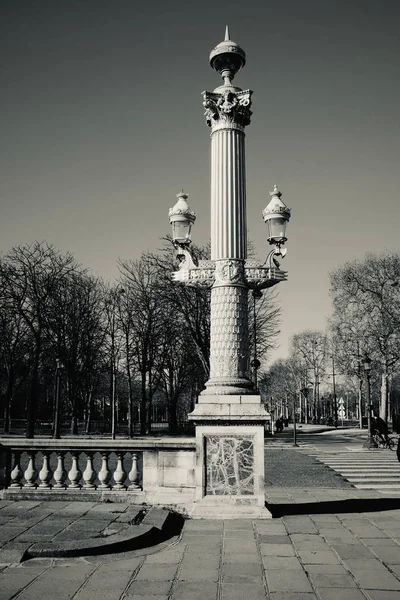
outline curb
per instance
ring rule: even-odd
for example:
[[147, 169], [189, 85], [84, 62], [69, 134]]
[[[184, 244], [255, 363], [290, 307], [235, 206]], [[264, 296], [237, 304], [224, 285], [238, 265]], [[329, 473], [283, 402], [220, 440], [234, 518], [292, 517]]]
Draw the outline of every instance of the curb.
[[100, 536], [83, 540], [70, 540], [63, 542], [39, 542], [28, 547], [21, 558], [21, 562], [34, 558], [50, 557], [51, 558], [68, 557], [89, 556], [125, 552], [154, 546], [178, 534], [183, 525], [183, 518], [166, 510], [152, 507], [140, 524], [131, 526], [130, 531], [111, 535], [106, 537]]

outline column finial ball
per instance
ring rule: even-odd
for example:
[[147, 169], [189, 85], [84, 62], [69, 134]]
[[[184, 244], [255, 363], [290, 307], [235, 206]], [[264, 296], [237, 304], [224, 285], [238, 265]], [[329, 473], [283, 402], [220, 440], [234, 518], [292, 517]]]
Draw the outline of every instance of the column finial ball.
[[237, 72], [242, 68], [243, 68], [246, 62], [246, 55], [243, 49], [235, 42], [231, 40], [228, 26], [226, 26], [225, 35], [225, 39], [221, 42], [211, 51], [209, 59], [211, 67], [220, 73], [221, 77], [228, 77], [231, 81]]

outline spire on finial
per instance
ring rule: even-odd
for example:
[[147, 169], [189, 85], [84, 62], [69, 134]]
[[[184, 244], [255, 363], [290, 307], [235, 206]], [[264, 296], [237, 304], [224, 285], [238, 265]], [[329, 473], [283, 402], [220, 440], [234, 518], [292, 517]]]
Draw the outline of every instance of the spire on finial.
[[225, 85], [230, 85], [235, 75], [246, 63], [246, 56], [244, 50], [230, 38], [230, 34], [228, 24], [225, 30], [225, 39], [216, 46], [210, 53], [210, 61], [211, 67], [220, 73], [225, 82]]
[[184, 192], [183, 188], [182, 188], [180, 193], [176, 194], [176, 197], [179, 199], [183, 198], [185, 200], [187, 199], [189, 195], [185, 192]]
[[276, 196], [280, 198], [282, 195], [282, 194], [279, 190], [277, 184], [274, 184], [274, 188], [272, 192], [269, 192], [270, 196]]

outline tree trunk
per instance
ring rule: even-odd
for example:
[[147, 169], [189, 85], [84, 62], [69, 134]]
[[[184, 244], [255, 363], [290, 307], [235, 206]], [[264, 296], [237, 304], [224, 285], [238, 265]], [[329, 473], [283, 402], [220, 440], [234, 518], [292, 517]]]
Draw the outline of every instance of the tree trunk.
[[13, 369], [11, 368], [8, 378], [6, 394], [4, 400], [4, 422], [3, 426], [4, 434], [8, 434], [10, 430], [10, 411], [11, 403], [13, 395]]
[[149, 373], [149, 382], [148, 403], [148, 420], [147, 431], [149, 435], [151, 433], [152, 425], [152, 398], [153, 394], [152, 385], [152, 373], [151, 368], [150, 366]]
[[8, 396], [6, 396], [5, 399], [4, 411], [3, 416], [4, 414], [4, 419], [3, 428], [4, 434], [9, 434], [10, 430], [10, 403], [8, 399]]
[[361, 430], [362, 428], [362, 418], [363, 414], [362, 407], [362, 379], [359, 379], [358, 401], [359, 415], [359, 426]]
[[76, 375], [74, 370], [69, 378], [69, 388], [70, 400], [72, 408], [71, 431], [71, 435], [78, 435], [78, 418], [79, 414], [77, 392]]
[[381, 392], [380, 405], [379, 415], [386, 423], [388, 415], [387, 413], [388, 405], [388, 377], [386, 365], [385, 364], [382, 374]]
[[88, 434], [90, 433], [92, 416], [92, 398], [93, 398], [92, 394], [92, 390], [90, 390], [87, 400], [86, 416], [85, 423], [85, 433]]
[[27, 402], [27, 410], [26, 433], [26, 438], [30, 439], [34, 439], [35, 421], [39, 390], [39, 367], [41, 351], [41, 344], [37, 339], [34, 358], [32, 372], [31, 387]]
[[130, 440], [133, 436], [134, 431], [133, 422], [133, 397], [132, 382], [132, 378], [131, 371], [129, 363], [127, 363], [127, 367], [128, 389], [128, 436]]
[[147, 407], [146, 378], [146, 372], [142, 369], [141, 376], [141, 399], [140, 422], [140, 434], [145, 436], [146, 432], [147, 418], [147, 413], [146, 409]]
[[178, 430], [177, 407], [177, 398], [174, 396], [169, 399], [169, 405], [168, 403], [169, 411], [168, 409], [169, 415], [169, 433], [172, 434], [177, 434]]

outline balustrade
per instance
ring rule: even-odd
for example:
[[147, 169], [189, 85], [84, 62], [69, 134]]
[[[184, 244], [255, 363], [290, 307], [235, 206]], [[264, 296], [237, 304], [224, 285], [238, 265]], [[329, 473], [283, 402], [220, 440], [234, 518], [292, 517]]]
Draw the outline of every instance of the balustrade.
[[175, 490], [180, 503], [185, 493], [190, 496], [194, 493], [195, 449], [195, 438], [148, 438], [131, 440], [105, 440], [76, 438], [55, 440], [40, 438], [31, 440], [20, 438], [0, 438], [0, 485], [4, 481], [5, 487], [9, 489], [11, 494], [44, 494], [48, 497], [72, 494], [93, 494], [93, 498], [117, 494], [135, 496], [135, 501], [146, 502], [170, 502]]
[[[13, 459], [9, 488], [33, 488], [62, 490], [66, 489], [105, 490], [140, 490], [140, 474], [138, 466], [141, 452], [122, 452], [104, 451], [98, 452], [58, 451], [44, 451], [40, 450], [25, 452], [17, 450], [12, 451]], [[64, 465], [68, 463], [68, 471]]]

